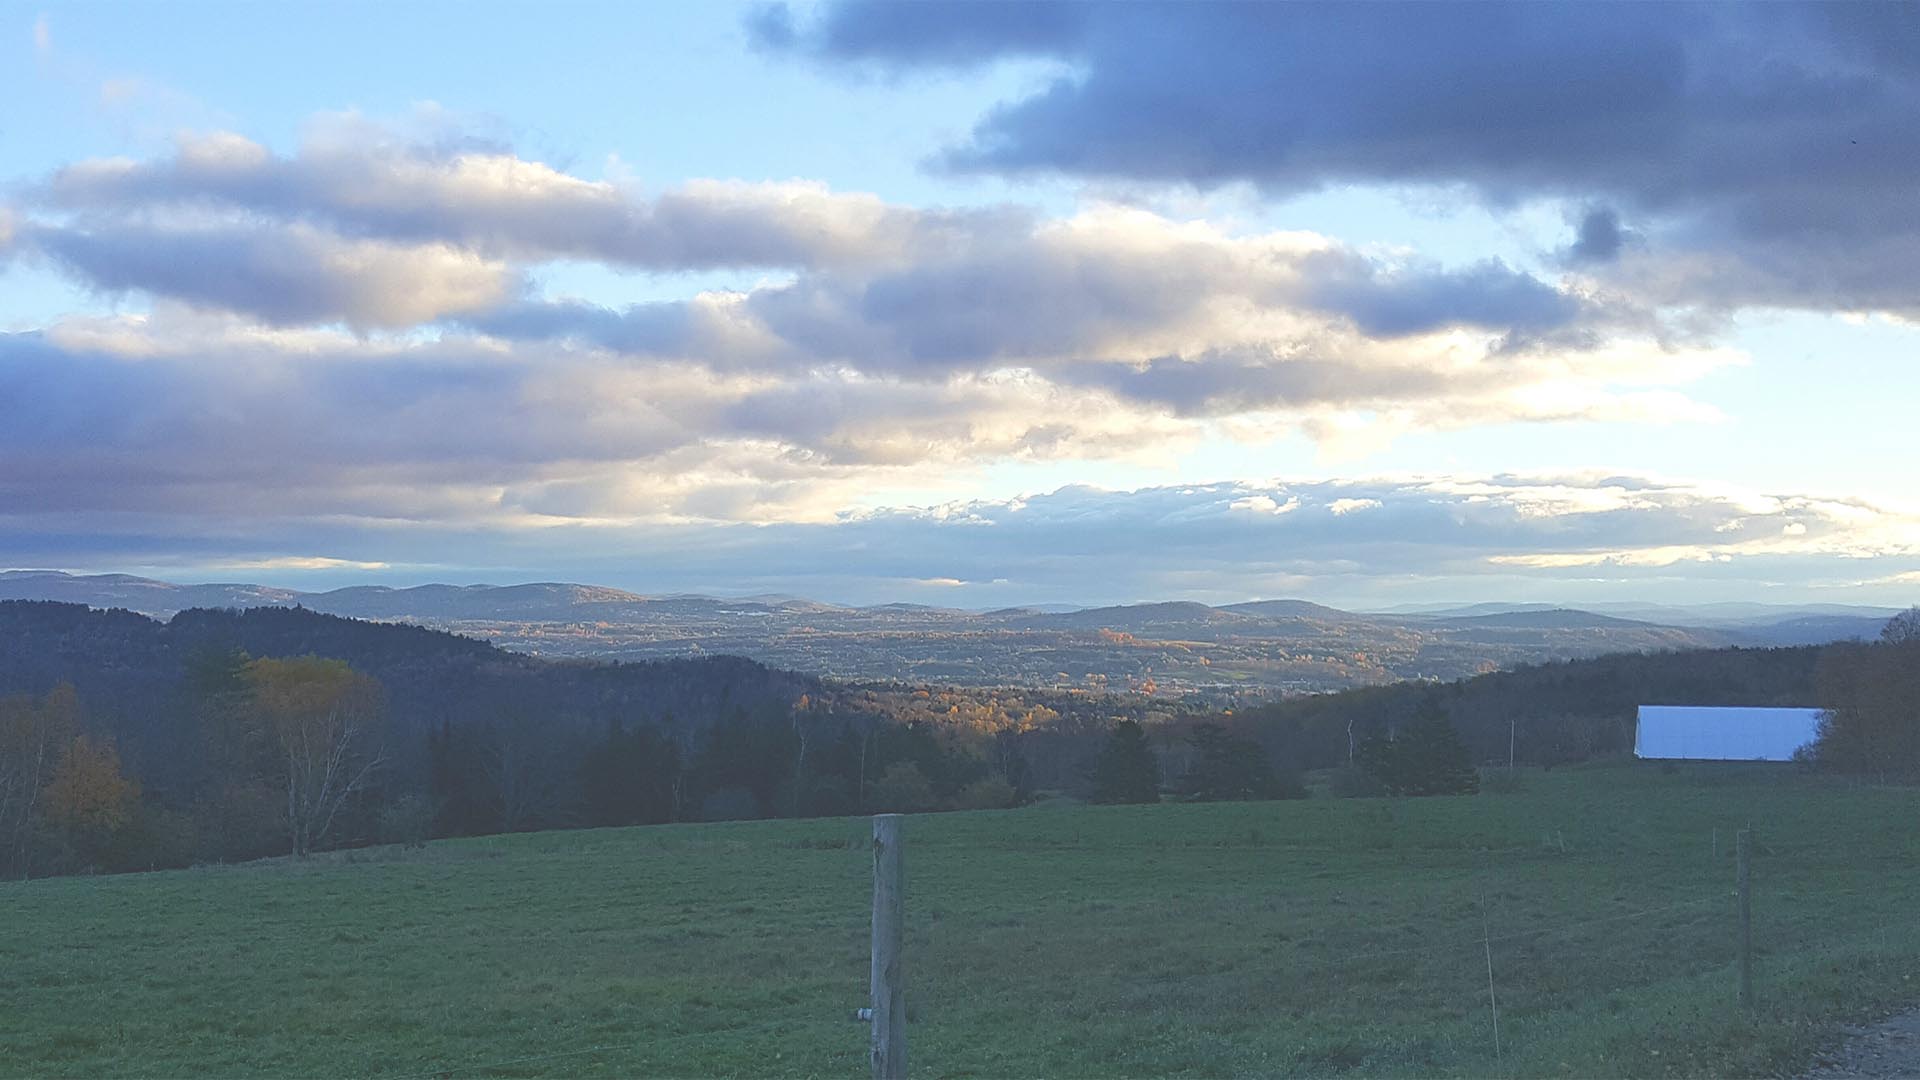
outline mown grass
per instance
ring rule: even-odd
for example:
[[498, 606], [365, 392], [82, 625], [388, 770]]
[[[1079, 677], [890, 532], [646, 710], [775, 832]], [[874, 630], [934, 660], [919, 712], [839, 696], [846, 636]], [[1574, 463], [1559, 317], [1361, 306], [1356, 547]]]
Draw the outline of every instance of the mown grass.
[[[913, 1072], [924, 1076], [1562, 1075], [1758, 1075], [1790, 1070], [1841, 1023], [1920, 998], [1920, 929], [1910, 903], [1920, 883], [1920, 791], [1839, 786], [1781, 771], [1623, 766], [1532, 774], [1520, 794], [1432, 800], [1330, 800], [1248, 805], [1059, 808], [915, 817], [908, 820], [908, 972]], [[844, 1076], [863, 1072], [865, 1028], [849, 1018], [865, 997], [869, 881], [864, 819], [530, 834], [197, 871], [0, 885], [0, 1073], [44, 1075], [511, 1076], [555, 1075]], [[1748, 821], [1755, 827], [1754, 900], [1759, 1007], [1747, 1016], [1735, 1005], [1732, 831]], [[1489, 937], [1502, 1040], [1496, 1057], [1486, 983]]]

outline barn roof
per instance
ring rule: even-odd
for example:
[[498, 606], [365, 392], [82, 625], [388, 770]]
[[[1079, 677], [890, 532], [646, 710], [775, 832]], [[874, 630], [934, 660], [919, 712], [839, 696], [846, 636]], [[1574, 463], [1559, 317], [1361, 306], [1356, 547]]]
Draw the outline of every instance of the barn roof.
[[1813, 742], [1818, 732], [1820, 709], [1794, 708], [1643, 705], [1639, 707], [1635, 752], [1638, 758], [1743, 761], [1790, 761], [1795, 751]]

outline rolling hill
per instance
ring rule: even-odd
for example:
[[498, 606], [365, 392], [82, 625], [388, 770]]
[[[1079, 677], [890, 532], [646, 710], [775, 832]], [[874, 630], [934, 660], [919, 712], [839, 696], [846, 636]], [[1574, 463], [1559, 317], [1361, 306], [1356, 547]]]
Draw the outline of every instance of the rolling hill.
[[611, 588], [560, 582], [505, 585], [354, 586], [319, 593], [248, 584], [183, 585], [124, 575], [78, 576], [46, 571], [0, 573], [0, 599], [39, 599], [124, 608], [163, 619], [193, 607], [295, 607], [352, 618], [409, 623], [460, 633], [537, 656], [631, 660], [735, 654], [791, 670], [848, 679], [1192, 693], [1221, 703], [1409, 679], [1450, 679], [1514, 665], [1629, 651], [1820, 643], [1875, 634], [1885, 615], [1875, 609], [1716, 608], [1694, 623], [1680, 620], [1694, 609], [1622, 606], [1605, 612], [1524, 603], [1380, 614], [1345, 611], [1298, 599], [1273, 599], [1217, 606], [1181, 601], [1071, 609], [1019, 607], [982, 612], [900, 603], [853, 608], [787, 596], [644, 595]]

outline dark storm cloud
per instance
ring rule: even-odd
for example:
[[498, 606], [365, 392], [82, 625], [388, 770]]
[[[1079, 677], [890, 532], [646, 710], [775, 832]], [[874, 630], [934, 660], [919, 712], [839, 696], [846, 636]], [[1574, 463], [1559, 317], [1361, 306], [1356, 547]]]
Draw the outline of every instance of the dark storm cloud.
[[1088, 32], [1088, 6], [1072, 2], [1006, 5], [996, 18], [982, 19], [967, 3], [933, 2], [902, 3], [870, 0], [841, 4], [827, 11], [819, 24], [801, 30], [784, 4], [766, 4], [748, 16], [748, 35], [757, 46], [774, 51], [802, 47], [817, 57], [836, 60], [964, 66], [1009, 55], [1051, 55], [1072, 51]]
[[[1340, 184], [1463, 185], [1497, 204], [1539, 196], [1601, 202], [1649, 222], [1651, 256], [1689, 256], [1682, 264], [1624, 269], [1627, 279], [1662, 301], [1915, 311], [1920, 279], [1920, 184], [1920, 17], [1910, 5], [1233, 4], [1150, 3], [1071, 6], [1055, 12], [1050, 35], [1026, 35], [1027, 4], [943, 4], [918, 18], [964, 25], [970, 46], [956, 55], [927, 49], [914, 23], [877, 4], [829, 5], [817, 23], [792, 27], [783, 48], [827, 62], [888, 63], [898, 70], [1038, 52], [1074, 62], [1075, 69], [1029, 97], [1001, 103], [940, 160], [945, 168], [974, 172], [1034, 172], [1214, 185], [1243, 180], [1280, 195]], [[1575, 253], [1597, 263], [1612, 243], [1604, 219], [1590, 219]]]
[[[956, 168], [992, 170], [1055, 169], [1078, 173], [1216, 182], [1250, 179], [1275, 188], [1308, 189], [1329, 181], [1463, 179], [1475, 182], [1541, 182], [1581, 166], [1634, 167], [1612, 156], [1630, 145], [1629, 125], [1675, 142], [1684, 124], [1678, 106], [1688, 91], [1688, 43], [1711, 30], [1716, 17], [1702, 10], [1586, 6], [1139, 3], [1077, 6], [1057, 36], [1022, 46], [1019, 36], [996, 33], [1005, 20], [1051, 4], [934, 4], [941, 22], [974, 26], [973, 38], [1011, 56], [1045, 45], [1055, 55], [1084, 57], [1083, 72], [1063, 77], [1031, 98], [1005, 104], [982, 121], [971, 144], [953, 150], [948, 161]], [[888, 60], [903, 68], [950, 60], [927, 54], [915, 21], [891, 16], [892, 4], [830, 5], [818, 26], [798, 30], [792, 46], [832, 62], [852, 56]]]
[[1612, 262], [1618, 258], [1631, 235], [1622, 227], [1618, 213], [1608, 207], [1592, 207], [1579, 218], [1575, 242], [1565, 252], [1567, 260], [1574, 264], [1603, 264]]

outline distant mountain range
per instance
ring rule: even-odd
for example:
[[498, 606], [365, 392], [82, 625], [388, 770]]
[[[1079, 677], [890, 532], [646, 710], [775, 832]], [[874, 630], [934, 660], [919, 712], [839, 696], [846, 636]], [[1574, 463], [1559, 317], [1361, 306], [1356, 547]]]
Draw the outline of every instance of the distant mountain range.
[[[1869, 620], [1882, 624], [1900, 609], [1877, 606], [1812, 603], [1801, 605], [1726, 602], [1686, 605], [1622, 602], [1603, 602], [1582, 605], [1580, 610], [1637, 620], [1677, 625], [1712, 626], [1770, 625], [1813, 617], [1843, 618]], [[1566, 609], [1561, 605], [1545, 603], [1513, 603], [1485, 602], [1469, 605], [1417, 605], [1384, 609], [1377, 614], [1452, 617]]]
[[1613, 604], [1572, 609], [1540, 604], [1480, 604], [1378, 613], [1349, 612], [1301, 600], [1269, 600], [1218, 606], [1179, 601], [1071, 609], [1028, 606], [981, 612], [906, 604], [846, 607], [787, 596], [724, 598], [693, 595], [652, 596], [581, 584], [362, 586], [310, 593], [250, 584], [182, 585], [126, 575], [79, 576], [52, 571], [0, 571], [0, 599], [54, 600], [166, 617], [190, 608], [300, 607], [346, 617], [417, 624], [472, 635], [524, 653], [617, 660], [736, 653], [783, 668], [839, 678], [1194, 692], [1225, 700], [1416, 678], [1454, 678], [1517, 664], [1625, 651], [1757, 645], [1799, 645], [1875, 636], [1894, 609], [1829, 605], [1714, 604], [1695, 607]]

